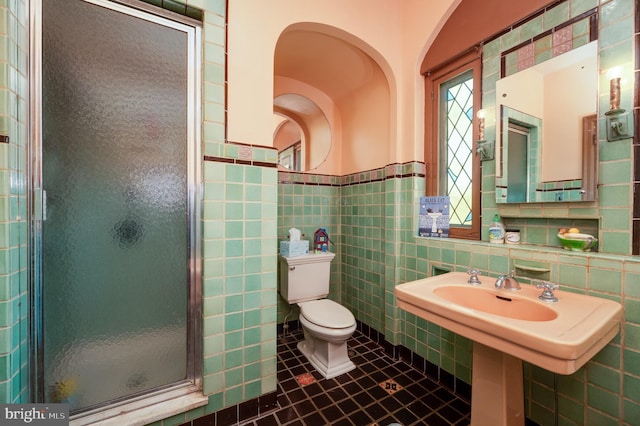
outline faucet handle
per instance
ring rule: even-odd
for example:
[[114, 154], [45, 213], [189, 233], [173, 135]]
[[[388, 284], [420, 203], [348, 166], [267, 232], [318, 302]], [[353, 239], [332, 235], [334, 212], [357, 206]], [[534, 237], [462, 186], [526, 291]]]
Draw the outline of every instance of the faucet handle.
[[470, 269], [466, 271], [470, 276], [467, 282], [467, 283], [475, 285], [477, 285], [481, 284], [480, 279], [479, 281], [478, 275], [482, 275], [480, 271], [476, 269]]
[[538, 298], [543, 301], [548, 302], [558, 302], [558, 298], [554, 295], [553, 291], [559, 289], [559, 285], [547, 282], [538, 282], [535, 287], [543, 290], [542, 294]]
[[551, 291], [559, 289], [559, 285], [543, 281], [539, 281], [541, 282], [536, 283], [536, 288], [543, 289], [545, 289]]

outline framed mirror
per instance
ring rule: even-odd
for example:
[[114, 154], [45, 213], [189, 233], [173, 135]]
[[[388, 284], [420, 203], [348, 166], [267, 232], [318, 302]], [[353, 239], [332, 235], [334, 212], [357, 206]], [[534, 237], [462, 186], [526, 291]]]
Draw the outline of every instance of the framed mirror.
[[598, 157], [597, 152], [597, 105], [598, 89], [597, 40], [496, 81], [496, 202], [502, 203], [561, 202], [592, 201], [596, 199]]

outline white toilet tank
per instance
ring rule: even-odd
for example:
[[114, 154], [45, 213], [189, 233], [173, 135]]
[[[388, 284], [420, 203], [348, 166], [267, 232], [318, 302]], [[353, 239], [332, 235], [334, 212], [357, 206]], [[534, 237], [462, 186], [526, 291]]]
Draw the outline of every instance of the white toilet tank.
[[311, 254], [293, 257], [286, 257], [280, 256], [280, 293], [285, 300], [290, 304], [306, 301], [325, 298], [329, 294], [330, 276], [330, 265], [335, 255], [334, 253], [326, 252], [325, 253]]

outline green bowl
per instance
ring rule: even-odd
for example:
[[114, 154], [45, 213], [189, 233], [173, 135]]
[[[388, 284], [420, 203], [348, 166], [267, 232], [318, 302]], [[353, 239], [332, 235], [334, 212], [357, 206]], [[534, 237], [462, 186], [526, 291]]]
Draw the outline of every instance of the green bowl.
[[589, 251], [594, 247], [598, 240], [594, 237], [590, 235], [586, 234], [557, 234], [557, 237], [564, 249], [574, 251], [580, 251], [584, 252]]

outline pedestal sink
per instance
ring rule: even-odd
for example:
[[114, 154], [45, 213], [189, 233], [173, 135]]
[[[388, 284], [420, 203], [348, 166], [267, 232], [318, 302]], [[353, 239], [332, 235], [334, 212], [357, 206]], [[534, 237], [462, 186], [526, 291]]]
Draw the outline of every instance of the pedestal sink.
[[542, 291], [531, 285], [522, 284], [519, 291], [495, 289], [495, 278], [481, 277], [481, 285], [467, 284], [468, 276], [465, 272], [452, 272], [395, 286], [395, 294], [400, 308], [474, 341], [473, 357], [471, 417], [472, 425], [524, 425], [524, 415], [522, 365], [523, 360], [556, 373], [571, 374], [579, 369], [618, 334], [622, 315], [622, 308], [619, 303], [606, 299], [557, 290], [558, 303], [541, 302], [538, 298]]

